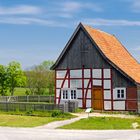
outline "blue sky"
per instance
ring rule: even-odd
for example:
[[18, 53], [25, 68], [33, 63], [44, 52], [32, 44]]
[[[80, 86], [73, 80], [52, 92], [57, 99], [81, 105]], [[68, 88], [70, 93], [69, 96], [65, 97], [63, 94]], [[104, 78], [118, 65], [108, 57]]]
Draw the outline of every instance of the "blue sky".
[[112, 34], [114, 34], [140, 63], [140, 0], [10, 0], [0, 0], [0, 63], [5, 65], [14, 60], [19, 61], [22, 65], [24, 69], [34, 65], [40, 63], [45, 60], [56, 60], [56, 59], [79, 23], [80, 22], [90, 25], [95, 28], [97, 28]]

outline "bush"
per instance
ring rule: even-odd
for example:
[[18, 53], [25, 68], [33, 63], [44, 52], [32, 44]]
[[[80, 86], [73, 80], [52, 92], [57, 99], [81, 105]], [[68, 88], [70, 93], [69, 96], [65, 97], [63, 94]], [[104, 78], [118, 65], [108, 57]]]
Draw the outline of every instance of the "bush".
[[54, 110], [54, 112], [53, 110], [51, 116], [54, 117], [58, 117], [62, 115], [63, 114], [62, 111], [58, 110]]
[[33, 110], [28, 110], [30, 111], [26, 111], [25, 115], [29, 116], [33, 116]]

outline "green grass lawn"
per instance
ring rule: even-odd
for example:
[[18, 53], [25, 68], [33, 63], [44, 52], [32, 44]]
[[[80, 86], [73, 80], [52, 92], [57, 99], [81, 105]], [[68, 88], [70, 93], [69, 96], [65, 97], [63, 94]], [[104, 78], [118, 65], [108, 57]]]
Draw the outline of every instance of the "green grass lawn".
[[11, 112], [2, 112], [1, 110], [0, 115], [0, 126], [19, 127], [33, 127], [43, 125], [53, 121], [56, 121], [69, 119], [74, 117], [76, 116], [69, 114], [71, 113], [63, 113], [59, 111], [55, 110], [53, 111], [43, 111], [45, 112], [34, 111], [18, 112], [19, 111]]
[[82, 119], [78, 121], [68, 125], [63, 126], [60, 128], [67, 129], [81, 129], [86, 130], [86, 129], [91, 130], [98, 129], [96, 130], [107, 129], [133, 129], [132, 124], [133, 123], [137, 122], [139, 125], [138, 129], [140, 129], [140, 116], [139, 118], [131, 119], [120, 118], [110, 117], [89, 117], [91, 118]]
[[33, 127], [43, 125], [53, 121], [62, 120], [63, 120], [63, 118], [59, 118], [47, 117], [43, 117], [29, 116], [13, 115], [0, 115], [0, 126], [4, 126], [15, 127]]

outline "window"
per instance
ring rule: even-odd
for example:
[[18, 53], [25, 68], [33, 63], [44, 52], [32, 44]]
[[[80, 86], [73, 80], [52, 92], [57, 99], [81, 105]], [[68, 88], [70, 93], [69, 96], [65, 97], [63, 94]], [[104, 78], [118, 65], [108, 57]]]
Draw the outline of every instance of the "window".
[[120, 93], [118, 93], [117, 96], [117, 98], [120, 98]]
[[63, 99], [65, 99], [65, 89], [63, 92]]
[[74, 90], [74, 99], [76, 99], [76, 90]]
[[71, 90], [71, 99], [76, 99], [77, 98], [76, 95], [76, 90]]
[[66, 99], [68, 99], [68, 91], [66, 89]]
[[117, 99], [125, 99], [126, 97], [126, 88], [115, 88], [114, 98]]
[[73, 89], [61, 89], [61, 99], [72, 100], [77, 99], [77, 95], [75, 94], [77, 94], [77, 90]]
[[73, 90], [71, 90], [71, 99], [73, 99], [73, 94], [74, 96], [73, 91]]

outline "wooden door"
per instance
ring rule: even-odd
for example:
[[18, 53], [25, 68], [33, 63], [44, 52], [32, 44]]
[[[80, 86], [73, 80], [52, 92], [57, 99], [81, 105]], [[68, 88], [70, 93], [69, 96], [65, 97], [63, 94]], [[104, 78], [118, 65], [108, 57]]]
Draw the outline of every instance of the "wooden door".
[[103, 110], [103, 98], [102, 91], [102, 87], [93, 87], [92, 92], [92, 108], [96, 110]]

